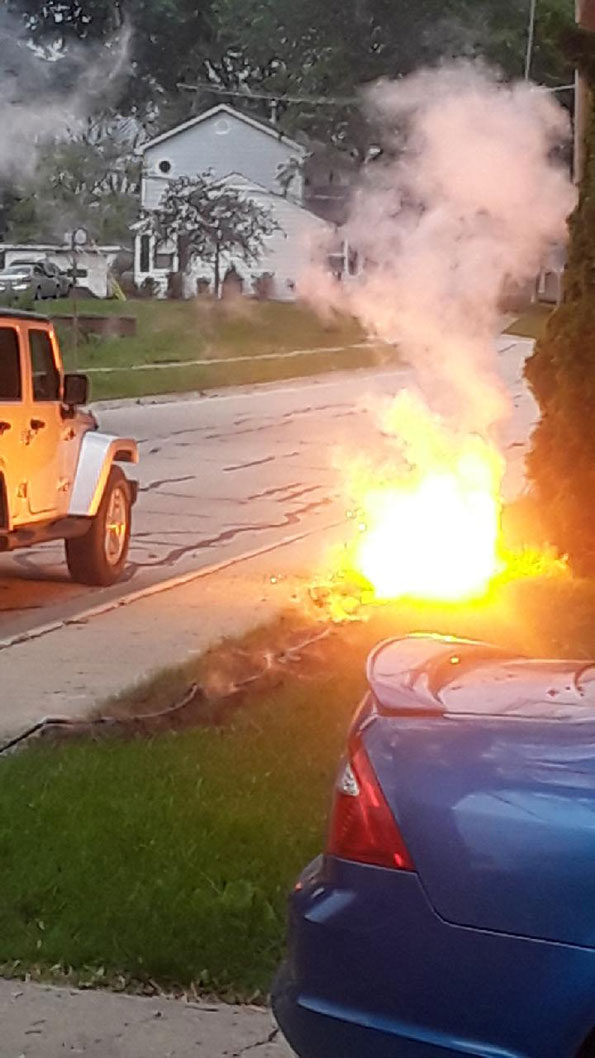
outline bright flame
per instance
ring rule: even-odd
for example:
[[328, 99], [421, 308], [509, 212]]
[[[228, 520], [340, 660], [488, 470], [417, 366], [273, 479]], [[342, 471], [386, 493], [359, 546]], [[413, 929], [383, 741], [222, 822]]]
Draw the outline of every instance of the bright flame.
[[357, 489], [363, 525], [354, 558], [354, 566], [372, 586], [377, 598], [384, 599], [406, 596], [422, 599], [456, 601], [482, 595], [502, 566], [500, 555], [500, 487], [504, 464], [497, 450], [487, 441], [476, 435], [459, 435], [448, 428], [410, 393], [404, 393], [392, 404], [386, 423], [396, 435], [407, 465], [404, 473], [377, 486], [360, 478]]

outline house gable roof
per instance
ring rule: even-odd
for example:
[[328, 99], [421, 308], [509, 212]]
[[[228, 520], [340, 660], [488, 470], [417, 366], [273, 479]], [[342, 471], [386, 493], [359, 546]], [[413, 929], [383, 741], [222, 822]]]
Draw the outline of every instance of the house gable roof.
[[206, 121], [218, 114], [225, 114], [243, 122], [259, 131], [268, 135], [303, 155], [307, 154], [307, 149], [296, 141], [282, 134], [273, 127], [246, 115], [226, 104], [218, 104], [205, 112], [151, 139], [140, 148], [141, 154], [175, 136], [188, 130]]
[[[308, 214], [311, 218], [327, 228], [334, 226], [332, 222], [321, 216], [304, 204], [289, 196], [285, 196], [247, 178], [238, 172], [231, 172], [219, 178], [215, 182], [219, 184], [255, 192], [276, 202], [282, 202], [289, 208], [303, 214]], [[134, 232], [140, 231], [143, 226], [143, 220], [138, 220], [130, 225], [130, 230]]]
[[254, 181], [248, 179], [238, 172], [231, 172], [220, 180], [221, 183], [225, 183], [236, 188], [244, 188], [249, 191], [254, 191], [275, 201], [284, 203], [288, 207], [300, 213], [305, 213], [317, 221], [329, 227], [334, 226], [325, 218], [320, 216], [305, 204], [298, 201], [290, 195], [284, 195], [278, 192], [273, 191]]

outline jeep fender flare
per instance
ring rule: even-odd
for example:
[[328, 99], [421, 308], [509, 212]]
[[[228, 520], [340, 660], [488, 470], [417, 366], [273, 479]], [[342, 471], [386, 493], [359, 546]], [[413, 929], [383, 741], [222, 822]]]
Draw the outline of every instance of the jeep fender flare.
[[81, 445], [70, 501], [68, 515], [80, 517], [94, 517], [97, 513], [112, 466], [116, 462], [138, 463], [138, 449], [135, 441], [93, 431], [84, 435]]

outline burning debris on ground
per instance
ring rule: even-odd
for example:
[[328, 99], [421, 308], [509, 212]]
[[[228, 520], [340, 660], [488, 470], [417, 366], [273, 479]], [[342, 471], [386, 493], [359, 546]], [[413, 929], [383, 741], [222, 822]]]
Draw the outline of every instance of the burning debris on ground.
[[[237, 641], [222, 643], [192, 665], [163, 675], [106, 706], [92, 720], [71, 720], [50, 717], [1, 748], [1, 752], [19, 748], [35, 737], [54, 740], [150, 737], [203, 727], [218, 727], [223, 734], [237, 715], [265, 699], [284, 700], [284, 692], [300, 684], [328, 680], [329, 690], [337, 679], [350, 680], [363, 693], [366, 655], [381, 639], [429, 630], [491, 642], [516, 652], [536, 655], [585, 656], [593, 652], [592, 633], [595, 598], [588, 582], [576, 581], [560, 563], [541, 564], [539, 556], [526, 555], [529, 570], [518, 567], [508, 579], [501, 575], [481, 598], [470, 601], [378, 600], [365, 579], [346, 570], [308, 584], [305, 579], [299, 605], [276, 621]], [[560, 624], [561, 611], [569, 614], [566, 626]]]

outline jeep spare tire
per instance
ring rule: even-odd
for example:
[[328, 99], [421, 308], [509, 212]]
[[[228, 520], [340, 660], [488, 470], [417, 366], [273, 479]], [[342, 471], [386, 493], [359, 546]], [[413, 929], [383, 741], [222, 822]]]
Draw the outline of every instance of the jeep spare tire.
[[96, 586], [109, 586], [119, 579], [124, 569], [128, 553], [131, 527], [131, 493], [129, 484], [123, 472], [117, 467], [112, 467], [97, 514], [91, 521], [88, 531], [84, 535], [66, 541], [66, 559], [71, 576], [75, 581]]

